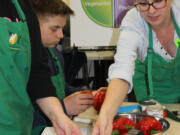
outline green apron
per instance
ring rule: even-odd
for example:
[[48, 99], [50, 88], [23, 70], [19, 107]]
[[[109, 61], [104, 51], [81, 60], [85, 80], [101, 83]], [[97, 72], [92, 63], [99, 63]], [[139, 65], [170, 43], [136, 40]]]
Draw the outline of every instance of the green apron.
[[[56, 89], [56, 93], [58, 97], [60, 100], [64, 98], [65, 96], [65, 90], [64, 92], [65, 88], [65, 81], [63, 76], [63, 72], [59, 61], [58, 60], [58, 59], [55, 55], [51, 48], [48, 48], [49, 52], [51, 56], [49, 56], [57, 62], [55, 62], [55, 66], [57, 66], [58, 70], [58, 74], [53, 76], [51, 76], [51, 81], [52, 79], [53, 85], [54, 85]], [[32, 133], [32, 135], [40, 135], [42, 131], [43, 131], [46, 126], [47, 125], [41, 125], [43, 126], [39, 126], [35, 128], [33, 128]]]
[[[12, 0], [12, 2], [15, 6], [22, 21], [23, 22], [10, 22], [7, 20], [0, 17], [0, 63], [1, 61], [0, 68], [0, 118], [0, 134], [5, 135], [30, 135], [32, 127], [32, 118], [33, 110], [32, 105], [27, 93], [26, 87], [29, 77], [31, 61], [31, 52], [29, 34], [27, 25], [25, 17], [17, 1], [18, 0]], [[14, 37], [14, 42], [9, 42], [10, 37], [13, 33], [17, 35], [17, 41]]]
[[[148, 24], [149, 30], [149, 45], [146, 59], [143, 63], [138, 60], [136, 60], [135, 69], [135, 73], [133, 77], [133, 84], [136, 97], [136, 100], [139, 101], [150, 99], [154, 99], [160, 102], [165, 104], [172, 103], [178, 103], [180, 100], [180, 54], [180, 50], [178, 47], [176, 56], [172, 61], [168, 62], [162, 57], [158, 54], [154, 52], [153, 47], [152, 27]], [[175, 29], [178, 35], [179, 38], [180, 36], [180, 30], [177, 24], [173, 15], [172, 13], [173, 24], [174, 22]]]
[[63, 75], [63, 71], [61, 67], [60, 63], [57, 57], [53, 52], [51, 48], [48, 49], [53, 59], [55, 59], [56, 62], [55, 63], [58, 69], [58, 73], [59, 72], [57, 75], [53, 76], [51, 76], [51, 81], [52, 79], [53, 85], [54, 85], [56, 89], [56, 93], [59, 99], [63, 99], [65, 96], [65, 90], [64, 92], [65, 88], [65, 81]]

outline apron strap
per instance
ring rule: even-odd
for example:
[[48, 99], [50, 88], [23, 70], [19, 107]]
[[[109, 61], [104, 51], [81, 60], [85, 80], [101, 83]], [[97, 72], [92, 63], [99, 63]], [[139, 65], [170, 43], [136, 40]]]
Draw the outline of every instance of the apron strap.
[[56, 63], [59, 69], [60, 65], [60, 64], [57, 57], [54, 53], [52, 49], [50, 48], [48, 48], [49, 51], [52, 58], [55, 59]]
[[[65, 81], [63, 75], [63, 69], [61, 68], [60, 61], [59, 61], [57, 56], [56, 56], [51, 48], [48, 48], [49, 51], [52, 58], [55, 59], [55, 64], [57, 65], [58, 69], [58, 75], [55, 76], [63, 76], [61, 77], [63, 84], [60, 84], [65, 86]], [[61, 93], [59, 89], [56, 89], [56, 92], [59, 99], [63, 99], [61, 97]], [[64, 92], [64, 87], [63, 90]], [[60, 83], [59, 81], [58, 83]]]
[[56, 64], [60, 73], [63, 74], [62, 67], [61, 69], [60, 61], [59, 61], [57, 56], [56, 56], [51, 48], [48, 48], [49, 51], [52, 57], [52, 58], [56, 60]]
[[154, 92], [153, 89], [152, 73], [152, 56], [154, 52], [153, 47], [153, 40], [152, 33], [152, 29], [149, 23], [148, 22], [149, 32], [149, 43], [147, 56], [148, 58], [148, 67], [147, 65], [148, 72], [148, 76], [149, 90], [149, 96], [150, 98], [153, 97]]
[[175, 18], [173, 12], [171, 10], [171, 14], [174, 25], [176, 31], [179, 38], [176, 40], [175, 39], [175, 44], [178, 49], [180, 42], [180, 30], [175, 20]]
[[26, 19], [24, 14], [20, 6], [21, 5], [19, 5], [17, 0], [11, 0], [14, 5], [15, 6], [20, 17], [24, 22]]
[[179, 38], [180, 38], [180, 30], [176, 22], [173, 12], [171, 12], [172, 19], [174, 24], [175, 29]]

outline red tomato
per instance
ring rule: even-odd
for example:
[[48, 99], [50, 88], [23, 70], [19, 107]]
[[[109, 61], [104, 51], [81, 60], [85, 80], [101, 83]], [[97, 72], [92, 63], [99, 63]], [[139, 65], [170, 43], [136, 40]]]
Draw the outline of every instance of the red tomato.
[[100, 109], [102, 105], [106, 94], [106, 90], [104, 89], [103, 89], [99, 91], [95, 94], [94, 99], [94, 105], [93, 103], [94, 108], [98, 111], [100, 111]]
[[118, 129], [118, 124], [116, 120], [113, 122], [113, 130], [118, 130], [119, 128]]
[[125, 117], [121, 117], [121, 118], [114, 120], [113, 125], [113, 130], [116, 130], [114, 129], [119, 130], [120, 133], [124, 135], [125, 134], [131, 129], [134, 128], [136, 128], [136, 124], [130, 119]]
[[165, 111], [163, 111], [163, 118], [167, 117], [167, 112]]
[[82, 94], [86, 94], [93, 95], [91, 91], [87, 89], [84, 90], [79, 93]]
[[162, 126], [160, 122], [158, 121], [157, 120], [156, 126], [154, 128], [155, 130], [159, 130], [162, 131]]
[[140, 120], [137, 125], [137, 128], [145, 133], [143, 134], [145, 135], [149, 135], [149, 133], [151, 129], [151, 122], [147, 120], [143, 120], [145, 119], [141, 120]]
[[137, 127], [138, 129], [143, 131], [144, 133], [144, 135], [149, 135], [149, 134], [151, 130], [162, 131], [162, 126], [160, 122], [154, 118], [152, 117], [146, 116], [148, 117], [146, 117], [138, 122]]

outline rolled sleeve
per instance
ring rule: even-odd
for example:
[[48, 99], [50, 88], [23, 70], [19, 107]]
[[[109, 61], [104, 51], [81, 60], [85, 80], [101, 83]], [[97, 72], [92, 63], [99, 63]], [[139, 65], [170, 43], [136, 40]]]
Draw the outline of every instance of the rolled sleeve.
[[129, 89], [128, 93], [130, 93], [133, 87], [132, 78], [134, 73], [135, 61], [136, 60], [138, 56], [140, 51], [139, 52], [140, 45], [144, 44], [144, 40], [143, 33], [140, 32], [140, 31], [134, 22], [133, 17], [132, 20], [130, 19], [129, 18], [132, 15], [128, 15], [130, 16], [127, 19], [127, 16], [123, 22], [124, 22], [120, 28], [120, 37], [117, 46], [117, 51], [114, 57], [115, 64], [114, 62], [109, 68], [108, 77], [108, 81], [110, 81], [113, 79], [118, 78], [127, 81], [129, 84]]
[[[108, 80], [109, 81], [116, 78], [122, 79], [128, 82], [130, 87], [128, 92], [130, 92], [133, 86], [132, 81], [132, 77], [134, 73], [134, 67], [135, 61], [137, 57], [137, 50], [139, 42], [138, 39], [137, 41], [138, 36], [135, 32], [127, 30], [123, 30], [121, 33], [121, 37], [118, 43], [117, 50], [117, 52], [114, 57], [115, 63], [112, 64], [109, 69]], [[127, 37], [131, 39], [132, 40], [127, 39]], [[128, 34], [128, 36], [125, 35]]]

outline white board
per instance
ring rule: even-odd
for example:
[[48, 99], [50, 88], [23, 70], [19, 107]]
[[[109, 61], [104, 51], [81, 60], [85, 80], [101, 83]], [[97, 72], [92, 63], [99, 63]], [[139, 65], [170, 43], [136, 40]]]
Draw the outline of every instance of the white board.
[[[122, 12], [127, 11], [130, 6], [128, 5], [132, 5], [132, 0], [70, 0], [70, 6], [75, 12], [75, 16], [71, 16], [70, 21], [70, 30], [71, 34], [70, 38], [71, 42], [71, 46], [85, 47], [114, 46], [117, 44], [118, 38], [120, 33], [119, 32], [119, 28], [114, 28], [118, 26], [116, 26], [115, 21], [117, 21], [117, 18], [114, 17], [118, 17], [117, 13], [121, 14]], [[122, 20], [118, 20], [120, 24], [121, 21]]]

